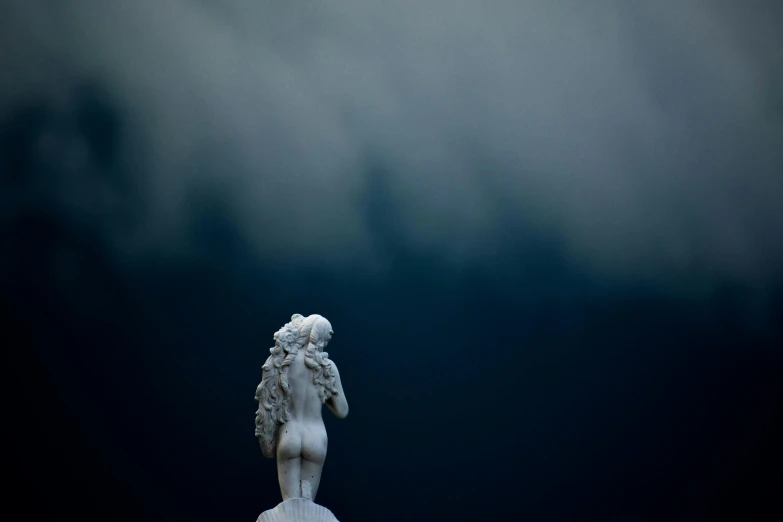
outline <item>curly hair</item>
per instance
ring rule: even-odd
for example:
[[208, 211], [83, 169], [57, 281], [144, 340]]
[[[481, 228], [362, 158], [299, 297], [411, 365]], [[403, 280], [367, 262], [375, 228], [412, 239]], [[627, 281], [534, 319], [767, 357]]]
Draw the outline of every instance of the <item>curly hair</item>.
[[265, 457], [275, 458], [278, 428], [290, 419], [290, 389], [288, 381], [288, 369], [297, 355], [300, 348], [305, 347], [305, 365], [313, 374], [313, 383], [318, 387], [319, 397], [323, 404], [336, 393], [335, 386], [335, 377], [328, 354], [322, 350], [329, 338], [324, 334], [328, 324], [324, 318], [316, 314], [304, 318], [301, 314], [294, 314], [289, 322], [274, 334], [275, 346], [270, 349], [270, 355], [263, 366], [262, 379], [256, 390], [255, 399], [259, 404], [255, 419], [255, 436], [259, 438], [262, 451]]

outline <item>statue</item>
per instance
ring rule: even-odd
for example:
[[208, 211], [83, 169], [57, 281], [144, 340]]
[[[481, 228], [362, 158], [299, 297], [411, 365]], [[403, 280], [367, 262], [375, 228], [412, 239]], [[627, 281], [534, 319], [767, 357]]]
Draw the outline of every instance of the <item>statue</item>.
[[313, 503], [319, 486], [327, 448], [327, 436], [322, 417], [322, 403], [326, 405], [338, 418], [343, 419], [348, 415], [348, 407], [337, 367], [323, 350], [331, 339], [334, 332], [328, 320], [316, 314], [305, 317], [295, 313], [289, 322], [274, 334], [275, 345], [264, 365], [262, 379], [256, 390], [255, 398], [259, 403], [255, 421], [255, 435], [259, 438], [263, 456], [277, 459], [278, 479], [283, 500], [276, 508], [263, 513], [258, 521], [285, 520], [336, 520], [329, 510]]

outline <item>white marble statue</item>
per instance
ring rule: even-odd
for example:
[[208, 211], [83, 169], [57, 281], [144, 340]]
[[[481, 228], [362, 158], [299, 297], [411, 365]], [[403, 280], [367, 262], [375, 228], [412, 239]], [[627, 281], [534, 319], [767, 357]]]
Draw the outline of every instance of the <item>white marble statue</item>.
[[[284, 503], [275, 508], [282, 513], [285, 504], [290, 512], [294, 504], [329, 510], [313, 504], [318, 489], [327, 449], [327, 436], [322, 416], [322, 403], [326, 405], [339, 419], [345, 418], [348, 413], [348, 406], [337, 368], [324, 349], [334, 333], [328, 320], [316, 314], [305, 317], [295, 313], [289, 322], [274, 334], [275, 345], [263, 367], [262, 380], [256, 390], [255, 398], [259, 403], [255, 421], [256, 425], [255, 434], [259, 439], [264, 456], [277, 459], [278, 478]], [[268, 514], [275, 510], [263, 513], [261, 519]]]

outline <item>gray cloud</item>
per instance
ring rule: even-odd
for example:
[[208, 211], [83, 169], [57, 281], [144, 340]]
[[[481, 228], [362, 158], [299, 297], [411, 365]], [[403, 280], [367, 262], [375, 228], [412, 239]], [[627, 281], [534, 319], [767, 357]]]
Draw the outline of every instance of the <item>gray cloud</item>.
[[195, 184], [216, 185], [235, 211], [239, 226], [266, 257], [284, 260], [319, 257], [324, 262], [368, 266], [374, 252], [362, 205], [369, 156], [380, 159], [391, 172], [390, 197], [402, 202], [399, 228], [415, 248], [441, 250], [458, 263], [492, 260], [505, 238], [521, 234], [520, 223], [562, 239], [569, 253], [590, 269], [610, 274], [651, 275], [692, 270], [755, 279], [778, 271], [783, 257], [783, 86], [783, 37], [777, 29], [782, 17], [773, 3], [699, 2], [688, 0], [649, 3], [623, 2], [468, 1], [382, 2], [377, 0], [317, 2], [138, 0], [132, 4], [32, 0], [2, 7], [0, 71], [9, 71], [0, 87], [0, 110], [6, 112], [30, 95], [64, 104], [64, 91], [87, 78], [98, 78], [127, 111], [128, 139], [145, 152], [141, 161], [150, 179], [150, 222], [161, 245], [181, 233], [190, 208], [189, 189]]

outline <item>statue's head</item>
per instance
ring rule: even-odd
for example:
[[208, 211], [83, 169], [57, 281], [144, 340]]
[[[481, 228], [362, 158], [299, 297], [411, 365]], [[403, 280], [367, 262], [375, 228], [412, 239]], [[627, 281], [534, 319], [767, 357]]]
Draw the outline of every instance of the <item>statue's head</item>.
[[333, 332], [330, 322], [324, 317], [317, 314], [313, 314], [304, 319], [300, 328], [302, 336], [307, 336], [305, 344], [310, 344], [317, 350], [323, 350], [331, 339]]
[[310, 343], [314, 345], [319, 350], [323, 350], [331, 339], [334, 333], [330, 322], [325, 318], [321, 316], [316, 316], [310, 335]]
[[274, 338], [275, 342], [283, 347], [288, 351], [297, 349], [311, 344], [316, 350], [323, 350], [330, 340], [333, 334], [332, 326], [327, 319], [322, 316], [315, 314], [305, 317], [299, 314], [294, 314], [291, 318], [290, 322], [286, 324], [279, 330], [275, 333]]

